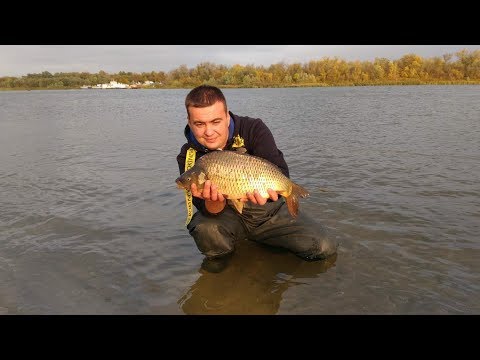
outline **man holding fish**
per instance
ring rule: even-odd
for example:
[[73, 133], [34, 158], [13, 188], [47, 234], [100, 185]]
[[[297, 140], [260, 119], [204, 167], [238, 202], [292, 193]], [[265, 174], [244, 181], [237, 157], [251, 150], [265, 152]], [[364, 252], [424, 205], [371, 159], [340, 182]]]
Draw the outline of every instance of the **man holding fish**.
[[[187, 220], [187, 227], [199, 250], [209, 259], [219, 259], [233, 253], [236, 241], [247, 239], [271, 246], [282, 247], [307, 260], [320, 260], [336, 253], [337, 245], [335, 241], [327, 236], [325, 229], [299, 209], [299, 198], [308, 196], [307, 190], [290, 180], [288, 167], [281, 152], [278, 148], [271, 132], [262, 120], [236, 115], [229, 111], [224, 95], [219, 88], [208, 85], [201, 85], [190, 91], [185, 100], [188, 122], [184, 131], [187, 141], [182, 147], [177, 159], [181, 176], [175, 180], [179, 188], [185, 189], [188, 215]], [[198, 209], [196, 213], [192, 214], [192, 204]]]

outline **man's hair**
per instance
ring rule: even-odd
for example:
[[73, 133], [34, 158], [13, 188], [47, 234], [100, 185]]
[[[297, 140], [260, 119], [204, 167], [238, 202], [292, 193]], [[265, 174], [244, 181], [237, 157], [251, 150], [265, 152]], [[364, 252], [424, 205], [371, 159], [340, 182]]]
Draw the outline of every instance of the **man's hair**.
[[190, 91], [185, 100], [185, 106], [188, 114], [189, 107], [194, 107], [201, 108], [210, 106], [214, 104], [219, 101], [224, 105], [225, 112], [227, 111], [227, 107], [226, 100], [222, 91], [218, 88], [214, 86], [208, 85], [201, 85], [196, 87]]

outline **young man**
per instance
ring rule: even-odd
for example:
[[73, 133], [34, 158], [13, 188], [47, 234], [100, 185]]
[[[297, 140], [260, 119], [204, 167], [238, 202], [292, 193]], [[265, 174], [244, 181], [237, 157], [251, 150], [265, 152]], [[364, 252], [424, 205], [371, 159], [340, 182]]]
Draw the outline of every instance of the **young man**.
[[[199, 250], [209, 259], [224, 257], [234, 251], [236, 241], [246, 239], [273, 246], [284, 248], [307, 260], [320, 260], [336, 253], [337, 245], [334, 240], [327, 237], [323, 227], [316, 223], [301, 211], [294, 220], [288, 211], [284, 198], [269, 188], [269, 198], [264, 198], [256, 191], [246, 194], [249, 201], [245, 203], [241, 214], [228, 204], [222, 194], [217, 191], [216, 185], [207, 180], [202, 191], [192, 186], [193, 203], [198, 210], [187, 225], [190, 234], [194, 239]], [[271, 132], [261, 119], [238, 116], [228, 110], [226, 100], [221, 90], [214, 86], [202, 85], [190, 91], [185, 100], [188, 123], [184, 131], [187, 142], [183, 145], [177, 158], [180, 174], [184, 173], [186, 160], [191, 163], [210, 151], [220, 149], [228, 151], [240, 146], [245, 148], [248, 154], [261, 157], [277, 165], [288, 178], [289, 170], [282, 153], [277, 147]]]

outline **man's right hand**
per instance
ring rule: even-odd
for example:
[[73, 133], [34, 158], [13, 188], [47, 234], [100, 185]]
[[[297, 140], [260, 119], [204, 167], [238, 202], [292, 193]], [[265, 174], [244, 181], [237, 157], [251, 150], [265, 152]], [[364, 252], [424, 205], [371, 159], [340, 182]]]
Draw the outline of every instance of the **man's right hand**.
[[195, 184], [192, 184], [191, 189], [192, 196], [194, 196], [205, 200], [205, 206], [208, 212], [215, 214], [221, 212], [224, 208], [226, 204], [226, 200], [222, 194], [218, 192], [218, 187], [214, 184], [212, 184], [210, 180], [206, 180], [204, 186], [203, 191], [198, 190]]
[[206, 180], [203, 190], [198, 190], [196, 185], [192, 184], [191, 188], [191, 192], [193, 196], [206, 200], [211, 201], [217, 201], [221, 202], [225, 201], [225, 200], [224, 196], [220, 193], [218, 191], [218, 187], [214, 184], [212, 184], [210, 180]]

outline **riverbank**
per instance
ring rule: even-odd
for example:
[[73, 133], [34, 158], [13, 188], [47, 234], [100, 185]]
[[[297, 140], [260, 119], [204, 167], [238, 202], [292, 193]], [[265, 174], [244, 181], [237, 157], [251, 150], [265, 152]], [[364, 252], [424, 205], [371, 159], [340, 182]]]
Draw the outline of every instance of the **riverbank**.
[[[383, 83], [375, 82], [353, 83], [348, 82], [335, 84], [319, 83], [295, 84], [274, 84], [262, 86], [258, 85], [252, 85], [248, 86], [242, 85], [229, 85], [211, 84], [224, 89], [233, 88], [288, 88], [311, 87], [350, 87], [373, 86], [396, 86], [427, 85], [480, 85], [480, 80], [458, 81], [442, 81], [428, 82], [415, 80], [409, 81], [405, 81], [398, 82], [381, 82]], [[81, 88], [75, 87], [40, 87], [36, 88], [0, 88], [0, 91], [14, 91], [16, 90], [21, 91], [44, 90], [78, 90]], [[143, 87], [141, 89], [149, 90], [152, 89], [188, 89], [197, 86], [198, 85], [192, 85], [188, 87], [182, 86], [169, 86]], [[137, 89], [81, 89], [86, 91], [91, 90], [139, 90]]]

